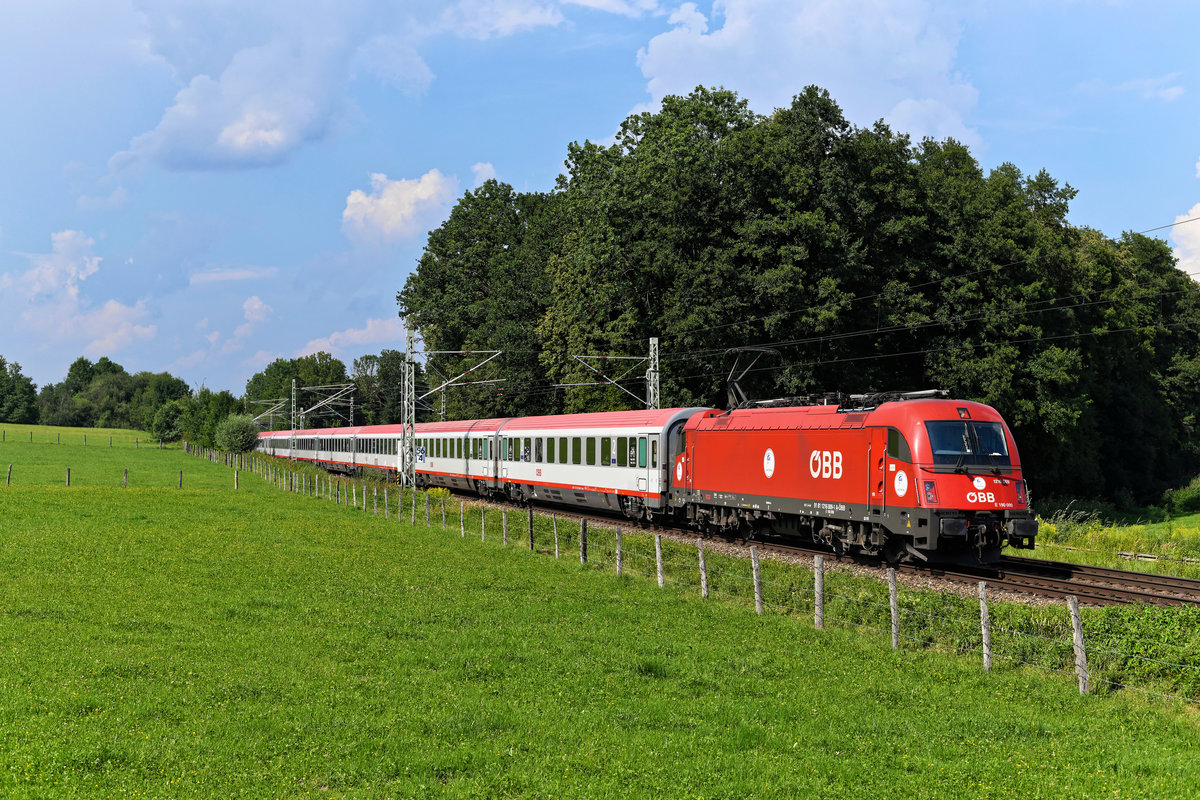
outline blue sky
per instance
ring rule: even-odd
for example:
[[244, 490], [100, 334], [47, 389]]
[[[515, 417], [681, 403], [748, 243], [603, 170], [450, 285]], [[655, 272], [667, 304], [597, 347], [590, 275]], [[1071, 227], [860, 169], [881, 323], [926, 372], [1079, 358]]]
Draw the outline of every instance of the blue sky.
[[[702, 84], [733, 89], [766, 114], [812, 83], [827, 87], [856, 125], [881, 119], [916, 138], [952, 136], [967, 143], [986, 168], [1010, 161], [1029, 174], [1042, 168], [1079, 190], [1071, 220], [1117, 236], [1200, 216], [1200, 59], [1194, 41], [1200, 10], [1196, 2], [939, 2], [935, 0], [732, 0], [682, 3], [654, 0], [287, 0], [2, 0], [0, 11], [0, 351], [40, 385], [61, 380], [74, 358], [107, 356], [133, 370], [170, 371], [194, 385], [242, 393], [247, 378], [273, 360], [326, 349], [344, 360], [404, 345], [394, 297], [420, 255], [426, 232], [444, 220], [456, 198], [491, 176], [528, 192], [551, 189], [570, 141], [608, 141], [625, 117]], [[1161, 231], [1187, 272], [1200, 275], [1199, 222]]]

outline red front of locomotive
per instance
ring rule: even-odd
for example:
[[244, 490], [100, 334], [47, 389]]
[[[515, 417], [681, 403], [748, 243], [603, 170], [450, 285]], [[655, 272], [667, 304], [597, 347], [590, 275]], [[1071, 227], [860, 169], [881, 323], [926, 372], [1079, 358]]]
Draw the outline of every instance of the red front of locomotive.
[[872, 422], [889, 425], [889, 430], [903, 434], [899, 441], [894, 433], [889, 440], [888, 460], [912, 473], [906, 477], [913, 491], [913, 515], [929, 533], [914, 536], [914, 545], [923, 550], [935, 550], [942, 556], [971, 556], [980, 561], [995, 560], [1004, 544], [1019, 549], [1033, 549], [1038, 524], [1028, 505], [1027, 490], [1016, 445], [1009, 428], [995, 408], [982, 404], [958, 400], [924, 400], [907, 403], [884, 403], [872, 416]]
[[1006, 542], [1017, 547], [1032, 547], [1037, 525], [1029, 512], [1019, 461], [1011, 434], [997, 412], [986, 405], [961, 401], [920, 399], [880, 403], [879, 407], [859, 409], [830, 406], [778, 407], [699, 414], [688, 423], [684, 451], [676, 460], [671, 500], [685, 507], [693, 520], [709, 528], [802, 535], [842, 549], [926, 561], [992, 561]]

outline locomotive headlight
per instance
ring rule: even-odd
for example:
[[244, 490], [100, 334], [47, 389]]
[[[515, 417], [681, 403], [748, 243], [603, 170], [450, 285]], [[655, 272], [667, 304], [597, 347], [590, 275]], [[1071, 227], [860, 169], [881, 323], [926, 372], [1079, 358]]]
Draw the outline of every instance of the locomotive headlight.
[[926, 504], [935, 505], [939, 503], [936, 486], [936, 482], [932, 480], [927, 480], [923, 482]]
[[1026, 505], [1026, 487], [1024, 479], [1016, 482], [1017, 503], [1021, 505]]

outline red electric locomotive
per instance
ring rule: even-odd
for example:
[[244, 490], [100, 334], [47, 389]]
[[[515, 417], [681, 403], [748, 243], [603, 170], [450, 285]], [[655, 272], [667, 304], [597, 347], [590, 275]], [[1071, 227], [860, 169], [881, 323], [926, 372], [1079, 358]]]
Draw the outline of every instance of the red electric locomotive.
[[707, 412], [693, 416], [672, 446], [673, 466], [669, 505], [697, 525], [749, 535], [766, 532], [798, 535], [829, 544], [838, 551], [853, 550], [897, 560], [988, 562], [998, 557], [1002, 545], [1031, 550], [1038, 526], [1030, 511], [1018, 454], [1010, 431], [996, 410], [980, 403], [938, 398], [935, 392], [883, 395], [847, 405], [783, 406]]

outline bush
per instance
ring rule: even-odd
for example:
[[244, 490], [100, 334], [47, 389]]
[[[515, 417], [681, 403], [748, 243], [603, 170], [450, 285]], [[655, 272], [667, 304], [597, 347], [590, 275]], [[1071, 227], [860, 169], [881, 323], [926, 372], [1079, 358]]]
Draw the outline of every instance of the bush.
[[217, 429], [215, 439], [217, 447], [224, 451], [232, 453], [245, 453], [254, 449], [258, 439], [259, 430], [257, 425], [249, 415], [230, 415], [221, 422]]
[[1164, 502], [1173, 515], [1182, 516], [1200, 512], [1200, 476], [1188, 485], [1179, 489], [1169, 490], [1164, 494]]
[[158, 439], [165, 442], [173, 442], [179, 440], [182, 436], [181, 420], [186, 410], [186, 403], [182, 400], [175, 400], [162, 405], [155, 414], [151, 426], [151, 433]]

